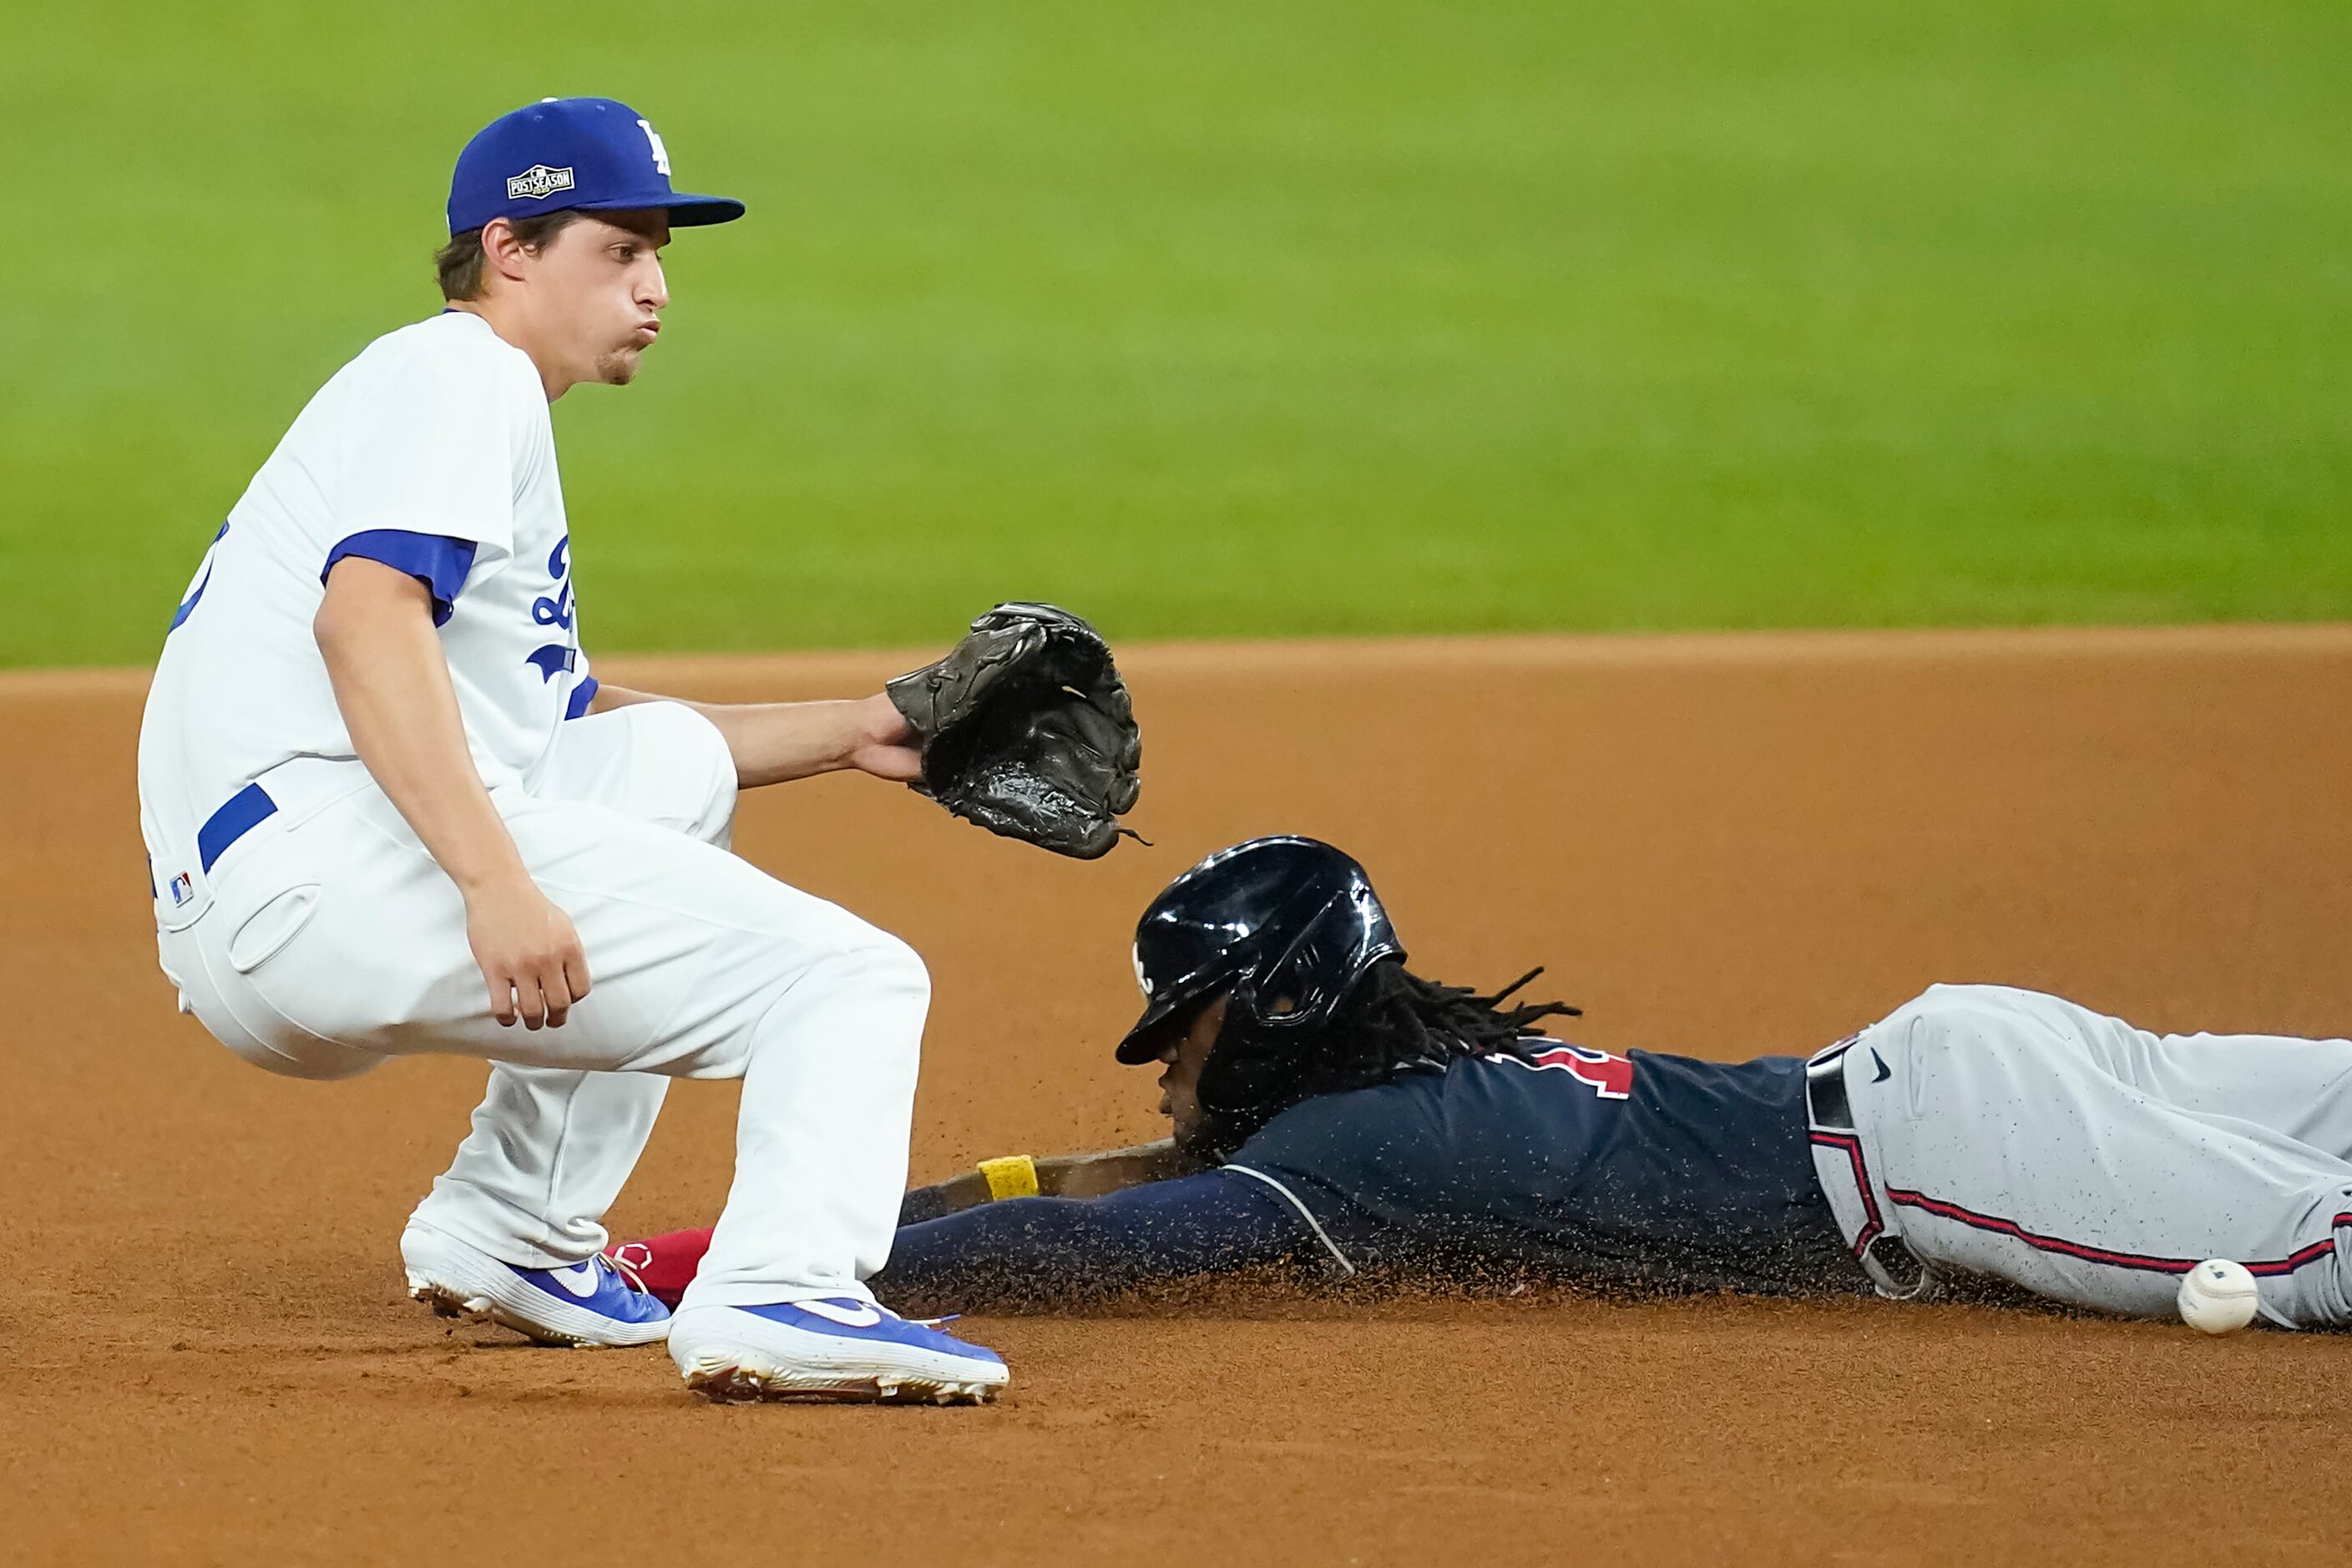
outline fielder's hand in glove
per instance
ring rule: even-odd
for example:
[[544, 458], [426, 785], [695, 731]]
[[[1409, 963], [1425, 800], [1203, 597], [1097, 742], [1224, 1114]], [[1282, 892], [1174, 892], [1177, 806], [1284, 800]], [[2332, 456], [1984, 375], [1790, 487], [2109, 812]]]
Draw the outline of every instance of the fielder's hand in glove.
[[885, 691], [921, 743], [923, 778], [911, 785], [956, 815], [998, 833], [1080, 858], [1099, 858], [1126, 832], [1115, 820], [1138, 800], [1140, 741], [1128, 693], [1103, 638], [1086, 620], [1052, 605], [1002, 604], [973, 622], [969, 635], [940, 661], [887, 682]]

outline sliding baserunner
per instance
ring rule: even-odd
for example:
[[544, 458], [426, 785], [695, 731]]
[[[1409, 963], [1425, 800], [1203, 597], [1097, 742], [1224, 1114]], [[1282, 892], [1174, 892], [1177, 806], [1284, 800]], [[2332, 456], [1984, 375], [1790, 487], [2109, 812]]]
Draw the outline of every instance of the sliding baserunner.
[[[890, 1266], [872, 1283], [904, 1311], [1063, 1306], [1142, 1286], [1275, 1264], [1343, 1277], [1366, 1269], [1454, 1281], [1546, 1276], [1643, 1287], [1921, 1298], [1984, 1277], [2078, 1308], [2168, 1317], [2183, 1274], [2203, 1258], [2235, 1258], [2257, 1278], [2262, 1317], [2279, 1326], [2333, 1327], [2352, 1320], [2340, 1234], [2352, 1224], [2352, 1042], [2257, 1036], [2157, 1036], [2053, 996], [1996, 986], [1940, 985], [1820, 1054], [1722, 1063], [1636, 1051], [1624, 1057], [1549, 1039], [1535, 1026], [1570, 1010], [1438, 985], [1411, 973], [1390, 919], [1356, 861], [1318, 841], [1279, 837], [1234, 846], [1180, 876], [1143, 913], [1134, 950], [1148, 1006], [1117, 1050], [1122, 1063], [1159, 1063], [1169, 1140], [1140, 1149], [1039, 1161], [1018, 1155], [907, 1196]], [[687, 1288], [709, 1232], [681, 1232], [615, 1249], [658, 1294]]]

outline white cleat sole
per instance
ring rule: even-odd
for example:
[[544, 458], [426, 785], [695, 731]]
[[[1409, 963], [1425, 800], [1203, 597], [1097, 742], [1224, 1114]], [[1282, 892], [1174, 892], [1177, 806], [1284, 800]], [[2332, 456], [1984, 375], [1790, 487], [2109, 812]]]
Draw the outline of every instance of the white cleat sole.
[[989, 1403], [1002, 1388], [1001, 1383], [912, 1377], [861, 1376], [794, 1370], [749, 1368], [730, 1363], [725, 1356], [698, 1357], [683, 1370], [687, 1388], [720, 1404], [774, 1402], [975, 1405]]
[[660, 1343], [667, 1338], [668, 1319], [646, 1324], [625, 1324], [565, 1304], [514, 1277], [509, 1271], [465, 1244], [429, 1230], [413, 1227], [402, 1238], [407, 1293], [439, 1317], [493, 1324], [511, 1331], [543, 1347], [576, 1349], [626, 1348]]
[[527, 1320], [487, 1296], [468, 1296], [458, 1289], [409, 1275], [406, 1281], [410, 1299], [428, 1307], [436, 1317], [502, 1327], [520, 1334], [536, 1344], [551, 1348], [586, 1349], [622, 1348], [610, 1340], [567, 1334]]
[[668, 1347], [689, 1389], [719, 1403], [799, 1401], [882, 1404], [976, 1405], [989, 1402], [1009, 1383], [1009, 1372], [993, 1359], [947, 1352], [937, 1347], [863, 1340], [806, 1331], [725, 1308], [688, 1308], [680, 1315], [687, 1322], [682, 1333], [674, 1326]]

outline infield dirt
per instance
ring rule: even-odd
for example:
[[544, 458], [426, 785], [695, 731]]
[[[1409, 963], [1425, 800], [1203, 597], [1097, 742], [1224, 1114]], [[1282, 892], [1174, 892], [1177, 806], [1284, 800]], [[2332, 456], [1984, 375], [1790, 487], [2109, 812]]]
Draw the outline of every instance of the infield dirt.
[[[1958, 1307], [1536, 1296], [1482, 1301], [1224, 1303], [1190, 1314], [966, 1321], [1015, 1368], [1012, 1395], [984, 1411], [709, 1406], [683, 1393], [662, 1353], [539, 1352], [488, 1330], [449, 1330], [403, 1298], [394, 1244], [402, 1215], [447, 1157], [481, 1082], [478, 1063], [416, 1059], [339, 1086], [276, 1080], [242, 1064], [172, 1011], [143, 906], [131, 763], [143, 677], [102, 673], [0, 677], [0, 837], [8, 870], [0, 911], [0, 1170], [10, 1266], [0, 1298], [0, 1560], [30, 1563], [908, 1562], [1002, 1563], [2204, 1561], [2343, 1548], [2352, 1341]], [[1082, 866], [989, 837], [891, 786], [831, 778], [746, 799], [737, 845], [751, 859], [909, 938], [938, 983], [914, 1144], [919, 1180], [996, 1152], [1109, 1145], [1154, 1134], [1150, 1074], [1112, 1064], [1108, 1046], [1133, 1014], [1129, 922], [1157, 886], [1207, 848], [1269, 829], [1329, 837], [1370, 863], [1423, 970], [1491, 984], [1547, 963], [1545, 988], [1587, 1008], [1574, 1038], [1726, 1058], [1813, 1049], [1938, 980], [1996, 980], [2055, 990], [2152, 1026], [2341, 1034], [2351, 1017], [2352, 627], [2159, 632], [1845, 635], [1145, 648], [1125, 658], [1148, 734], [1140, 847]], [[613, 1225], [622, 1235], [713, 1215], [730, 1164], [732, 1091], [682, 1083]], [[599, 665], [607, 678], [712, 697], [844, 693], [905, 666], [888, 654]]]

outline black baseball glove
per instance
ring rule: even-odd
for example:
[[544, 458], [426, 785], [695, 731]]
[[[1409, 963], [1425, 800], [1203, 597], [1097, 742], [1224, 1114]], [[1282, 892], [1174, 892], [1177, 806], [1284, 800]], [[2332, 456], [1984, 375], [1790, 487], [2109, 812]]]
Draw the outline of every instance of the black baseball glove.
[[965, 818], [995, 832], [1083, 859], [1100, 857], [1125, 833], [1115, 819], [1131, 808], [1138, 798], [1140, 739], [1129, 696], [1104, 639], [1085, 619], [1049, 605], [1002, 604], [974, 621], [967, 637], [941, 660], [887, 682], [887, 696], [915, 731], [921, 748], [924, 778], [910, 786]]

